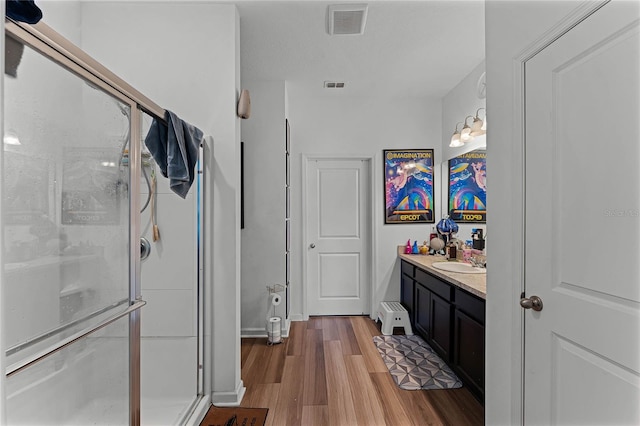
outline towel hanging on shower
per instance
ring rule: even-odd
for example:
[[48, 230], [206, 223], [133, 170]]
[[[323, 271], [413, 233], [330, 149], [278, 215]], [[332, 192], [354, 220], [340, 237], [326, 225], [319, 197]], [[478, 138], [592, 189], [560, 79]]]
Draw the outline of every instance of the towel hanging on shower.
[[145, 139], [145, 144], [153, 156], [163, 176], [170, 178], [170, 188], [181, 197], [185, 198], [194, 180], [194, 169], [198, 159], [198, 151], [203, 138], [203, 132], [196, 127], [185, 122], [176, 116], [173, 112], [166, 110], [165, 115], [166, 124], [155, 118]]
[[6, 0], [6, 16], [17, 21], [24, 22], [31, 24], [34, 24], [40, 21], [42, 17], [42, 12], [38, 6], [36, 6], [34, 0]]

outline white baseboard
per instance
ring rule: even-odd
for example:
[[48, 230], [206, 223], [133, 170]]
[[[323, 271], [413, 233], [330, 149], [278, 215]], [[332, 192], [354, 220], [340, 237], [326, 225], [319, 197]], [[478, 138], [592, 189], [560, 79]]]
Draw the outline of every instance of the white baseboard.
[[219, 392], [213, 391], [211, 397], [211, 401], [214, 406], [221, 407], [235, 407], [239, 406], [246, 391], [242, 380], [240, 380], [235, 391], [229, 392]]
[[290, 320], [293, 321], [304, 321], [305, 319], [303, 315], [301, 314], [291, 314], [290, 316]]
[[244, 328], [242, 329], [241, 330], [241, 338], [250, 338], [267, 337], [267, 333], [266, 328]]
[[291, 319], [285, 319], [284, 328], [282, 331], [282, 337], [284, 338], [288, 338], [289, 336], [291, 321]]
[[[265, 328], [241, 328], [241, 338], [264, 338], [268, 337], [267, 331], [265, 326]], [[289, 336], [290, 328], [291, 323], [292, 319], [285, 319], [282, 324], [281, 334], [283, 338], [287, 338]]]

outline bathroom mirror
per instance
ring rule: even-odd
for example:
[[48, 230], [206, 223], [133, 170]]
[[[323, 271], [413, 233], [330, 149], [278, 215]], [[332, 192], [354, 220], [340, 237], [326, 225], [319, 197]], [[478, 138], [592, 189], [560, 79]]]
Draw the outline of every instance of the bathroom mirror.
[[486, 150], [482, 145], [481, 148], [470, 150], [445, 159], [441, 164], [440, 183], [440, 211], [443, 218], [449, 215], [459, 226], [458, 239], [465, 241], [472, 239], [472, 229], [481, 228], [484, 236], [487, 232], [486, 225], [487, 206], [486, 201], [487, 188], [486, 173]]
[[486, 150], [475, 150], [449, 159], [447, 166], [447, 178], [443, 182], [447, 187], [447, 214], [457, 223], [486, 223], [487, 186], [486, 179]]

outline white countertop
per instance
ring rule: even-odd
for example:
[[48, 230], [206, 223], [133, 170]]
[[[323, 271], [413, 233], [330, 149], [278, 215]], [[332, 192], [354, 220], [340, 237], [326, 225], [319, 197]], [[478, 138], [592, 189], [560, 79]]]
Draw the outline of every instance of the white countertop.
[[409, 254], [404, 254], [404, 246], [398, 246], [398, 257], [436, 276], [449, 283], [465, 290], [474, 295], [486, 300], [486, 274], [470, 274], [450, 272], [437, 269], [432, 266], [433, 263], [447, 261], [443, 255], [431, 255]]

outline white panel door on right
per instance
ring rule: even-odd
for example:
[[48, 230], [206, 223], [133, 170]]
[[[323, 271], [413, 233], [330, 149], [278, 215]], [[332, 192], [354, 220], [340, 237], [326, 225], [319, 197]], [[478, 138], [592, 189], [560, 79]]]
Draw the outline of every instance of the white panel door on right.
[[639, 33], [640, 3], [612, 1], [584, 20], [526, 63], [526, 164], [525, 279], [526, 297], [538, 296], [542, 301], [542, 311], [525, 310], [524, 421], [528, 425], [640, 425], [640, 167], [640, 38]]
[[310, 159], [307, 163], [306, 184], [307, 240], [307, 278], [306, 283], [309, 315], [336, 315], [365, 314], [369, 312], [370, 276], [370, 251], [369, 224], [370, 216], [369, 189], [370, 182], [369, 161], [358, 159]]

